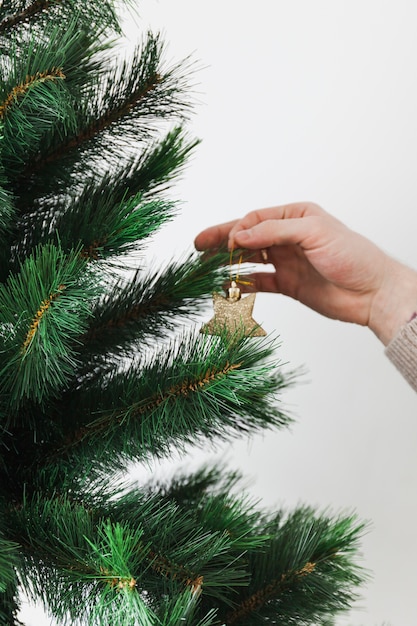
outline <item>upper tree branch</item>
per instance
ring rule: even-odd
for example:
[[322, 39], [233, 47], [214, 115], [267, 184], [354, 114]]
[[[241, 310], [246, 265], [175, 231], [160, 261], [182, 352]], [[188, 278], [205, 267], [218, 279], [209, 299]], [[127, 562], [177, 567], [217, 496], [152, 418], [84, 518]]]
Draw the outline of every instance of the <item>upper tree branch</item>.
[[[51, 0], [37, 0], [20, 12], [16, 14], [4, 19], [0, 24], [0, 33], [5, 31], [17, 25], [26, 21], [31, 17], [49, 8], [52, 3]], [[53, 4], [57, 4], [62, 2], [62, 0], [54, 0]]]
[[150, 315], [159, 311], [170, 303], [170, 298], [165, 294], [158, 294], [153, 297], [149, 298], [146, 303], [142, 302], [133, 305], [126, 310], [119, 309], [118, 314], [113, 315], [110, 319], [94, 326], [93, 324], [81, 339], [84, 345], [91, 342], [95, 342], [99, 341], [109, 333], [116, 331], [120, 341], [120, 330], [129, 326], [142, 319], [146, 319]]
[[132, 109], [162, 82], [162, 77], [158, 74], [154, 74], [141, 89], [129, 95], [129, 99], [124, 102], [122, 106], [107, 111], [100, 117], [93, 120], [91, 124], [82, 129], [78, 134], [71, 138], [65, 143], [60, 145], [43, 158], [39, 157], [34, 159], [31, 164], [28, 165], [23, 174], [25, 178], [42, 170], [45, 166], [58, 160], [73, 150], [75, 150], [107, 129], [114, 123], [126, 116]]

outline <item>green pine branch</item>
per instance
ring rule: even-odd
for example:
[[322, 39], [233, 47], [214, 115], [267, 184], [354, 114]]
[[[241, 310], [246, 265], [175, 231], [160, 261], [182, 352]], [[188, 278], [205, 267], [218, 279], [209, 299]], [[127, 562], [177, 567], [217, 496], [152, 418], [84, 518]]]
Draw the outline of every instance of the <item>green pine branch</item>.
[[[179, 532], [175, 525], [178, 523], [196, 529], [201, 529], [210, 535], [227, 535], [230, 543], [228, 548], [229, 554], [233, 554], [231, 561], [244, 555], [247, 550], [261, 549], [270, 537], [268, 533], [263, 534], [258, 532], [261, 516], [255, 505], [247, 495], [235, 495], [224, 491], [224, 480], [219, 476], [213, 492], [201, 487], [196, 491], [194, 479], [199, 479], [199, 474], [187, 477], [187, 485], [190, 481], [194, 486], [194, 498], [179, 499], [175, 481], [162, 492], [154, 489], [150, 492], [147, 488], [134, 488], [128, 487], [124, 493], [115, 494], [109, 499], [110, 490], [99, 495], [93, 502], [97, 510], [115, 520], [125, 520], [135, 526], [139, 523], [145, 524], [150, 537], [164, 536], [170, 543]], [[146, 503], [150, 506], [153, 501], [158, 510], [172, 511], [172, 520], [163, 522], [164, 532], [157, 531], [161, 523], [158, 515], [144, 515], [138, 503]], [[164, 555], [165, 566], [174, 560], [168, 549], [159, 544], [157, 552]], [[178, 510], [186, 513], [187, 521], [178, 521]], [[154, 561], [157, 566], [162, 568], [162, 559]], [[182, 563], [182, 557], [175, 556], [176, 561]], [[176, 577], [180, 576], [178, 570]]]
[[164, 598], [160, 605], [157, 615], [158, 621], [158, 626], [218, 626], [219, 623], [216, 617], [217, 610], [213, 609], [208, 610], [207, 614], [202, 617], [200, 616], [199, 603], [200, 595], [199, 591], [189, 591], [187, 590], [176, 599]]
[[199, 144], [199, 140], [192, 140], [188, 138], [182, 127], [178, 126], [169, 131], [162, 139], [154, 142], [151, 141], [146, 149], [140, 155], [137, 161], [132, 168], [131, 180], [135, 187], [140, 189], [148, 194], [164, 191], [173, 183], [182, 172], [187, 161], [195, 148]]
[[276, 528], [269, 547], [250, 556], [253, 577], [249, 588], [242, 593], [234, 608], [225, 615], [224, 622], [227, 626], [239, 625], [256, 626], [264, 620], [273, 620], [281, 626], [299, 625], [314, 626], [318, 623], [327, 623], [328, 618], [348, 610], [356, 598], [356, 588], [367, 579], [367, 574], [352, 561], [352, 556], [366, 525], [357, 522], [355, 516], [344, 516], [334, 519], [324, 515], [319, 517], [310, 509], [298, 509], [283, 522], [281, 517], [273, 524]]
[[[228, 551], [236, 555], [238, 538], [234, 540], [227, 533], [211, 532], [196, 525], [192, 513], [165, 502], [136, 493], [136, 507], [134, 519], [125, 512], [118, 502], [109, 502], [104, 517], [100, 511], [72, 502], [65, 496], [46, 498], [37, 494], [32, 499], [26, 498], [9, 512], [13, 525], [9, 532], [18, 539], [25, 565], [20, 574], [28, 591], [36, 596], [42, 595], [54, 614], [62, 616], [68, 612], [75, 619], [86, 618], [90, 613], [96, 614], [111, 604], [114, 618], [126, 616], [126, 606], [119, 606], [119, 594], [125, 592], [136, 610], [143, 598], [142, 593], [145, 588], [150, 602], [158, 606], [160, 596], [169, 590], [174, 597], [188, 590], [196, 593], [204, 582], [207, 594], [213, 598], [223, 594], [226, 588], [232, 589], [234, 585], [247, 584], [245, 572], [235, 558], [227, 558]], [[85, 613], [80, 615], [80, 607], [73, 604], [72, 588], [78, 588], [89, 595], [91, 601], [85, 607]], [[117, 509], [121, 509], [123, 521], [117, 521]]]
[[[0, 33], [7, 31], [23, 23], [25, 24], [32, 18], [37, 16], [45, 11], [51, 3], [47, 0], [36, 0], [30, 4], [17, 0], [18, 1], [5, 0], [0, 7]], [[61, 0], [55, 0], [56, 4], [63, 1]]]
[[97, 295], [97, 289], [85, 269], [86, 263], [77, 251], [66, 256], [59, 247], [50, 244], [36, 250], [22, 265], [19, 272], [10, 276], [5, 284], [0, 285], [0, 348], [3, 359], [0, 371], [0, 393], [6, 400], [12, 415], [25, 399], [40, 403], [63, 388], [72, 374], [77, 359], [75, 345], [78, 336], [84, 332], [93, 295]]
[[[3, 139], [2, 160], [7, 172], [9, 180], [20, 174], [26, 163], [30, 162], [41, 147], [48, 146], [48, 138], [58, 125], [61, 138], [76, 129], [76, 119], [73, 99], [67, 85], [65, 67], [78, 59], [71, 59], [75, 50], [80, 47], [80, 41], [86, 39], [79, 33], [77, 21], [73, 20], [64, 33], [61, 26], [49, 26], [45, 40], [41, 40], [33, 33], [27, 44], [26, 55], [21, 54], [19, 40], [12, 41], [10, 51], [11, 63], [4, 57], [1, 65], [2, 79], [0, 86], [0, 116], [3, 126]], [[16, 136], [22, 137], [20, 141], [16, 142]], [[79, 53], [74, 56], [79, 58]]]
[[10, 232], [12, 226], [14, 214], [14, 209], [11, 195], [4, 186], [4, 180], [0, 172], [0, 244], [2, 252], [4, 252], [4, 248], [7, 240], [7, 236]]
[[15, 626], [19, 623], [17, 620], [17, 614], [19, 609], [18, 584], [16, 572], [16, 568], [20, 565], [19, 545], [7, 538], [7, 527], [5, 517], [5, 501], [0, 494], [0, 624], [7, 626]]
[[275, 363], [262, 363], [270, 357], [275, 346], [270, 339], [237, 338], [231, 342], [218, 338], [196, 337], [192, 334], [165, 346], [161, 352], [152, 355], [150, 362], [130, 367], [128, 371], [116, 372], [105, 379], [101, 378], [77, 390], [76, 403], [72, 403], [73, 393], [65, 400], [65, 413], [75, 414], [78, 418], [63, 426], [67, 431], [67, 442], [55, 453], [51, 457], [55, 463], [57, 457], [80, 459], [87, 455], [101, 465], [106, 465], [106, 458], [111, 458], [114, 468], [117, 457], [122, 466], [127, 458], [145, 461], [151, 456], [164, 457], [173, 449], [184, 450], [189, 445], [200, 445], [208, 440], [227, 440], [234, 436], [255, 432], [260, 429], [286, 426], [291, 420], [273, 401], [276, 393], [289, 384], [282, 373], [277, 374]]
[[[189, 106], [183, 95], [186, 88], [186, 79], [181, 75], [179, 66], [163, 71], [162, 66], [163, 46], [159, 36], [149, 35], [144, 44], [137, 49], [131, 61], [101, 77], [99, 86], [95, 85], [77, 104], [78, 119], [76, 131], [68, 134], [62, 142], [62, 132], [51, 136], [46, 149], [41, 150], [26, 166], [23, 175], [37, 183], [45, 171], [56, 170], [58, 176], [68, 179], [68, 170], [79, 164], [80, 151], [87, 151], [83, 158], [91, 158], [93, 151], [95, 156], [114, 154], [125, 156], [131, 152], [130, 146], [138, 143], [138, 133], [147, 140], [155, 134], [154, 124], [157, 119], [178, 119], [187, 113]], [[168, 135], [164, 142], [172, 141], [170, 149], [181, 155], [179, 130], [172, 137]], [[152, 153], [146, 152], [147, 160], [151, 159]]]
[[[218, 609], [220, 623], [230, 626], [241, 624], [253, 626], [272, 620], [279, 624], [302, 624], [311, 626], [322, 623], [347, 609], [365, 575], [353, 562], [357, 542], [365, 528], [351, 515], [334, 519], [302, 508], [285, 517], [280, 514], [269, 520], [264, 512], [258, 512], [258, 520], [254, 522], [254, 510], [237, 498], [207, 503], [217, 515], [216, 530], [210, 529], [210, 518], [189, 507], [181, 508], [169, 501], [135, 490], [120, 498], [112, 498], [96, 508], [72, 502], [65, 496], [25, 498], [22, 504], [11, 512], [12, 533], [16, 536], [27, 561], [25, 570], [19, 573], [27, 589], [37, 597], [41, 596], [55, 615], [93, 623], [99, 614], [111, 624], [129, 616], [138, 618], [144, 601], [149, 608], [145, 618], [152, 620], [152, 606], [157, 614], [166, 608], [160, 601], [161, 596], [168, 596], [172, 607], [173, 599], [188, 591], [198, 595], [194, 622]], [[81, 608], [73, 603], [73, 591], [81, 588], [89, 599]]]
[[[6, 592], [8, 586], [16, 582], [16, 577], [14, 569], [18, 563], [18, 545], [15, 543], [4, 538], [1, 532], [0, 534], [0, 593]], [[4, 506], [4, 502], [2, 502], [3, 508]]]
[[114, 2], [106, 0], [101, 1], [98, 6], [91, 6], [87, 3], [76, 0], [35, 0], [31, 3], [26, 0], [4, 0], [0, 6], [0, 36], [6, 35], [19, 27], [25, 27], [29, 24], [37, 23], [51, 20], [52, 22], [57, 14], [54, 10], [58, 8], [62, 16], [62, 10], [65, 9], [73, 15], [77, 13], [82, 16], [86, 24], [96, 27], [104, 24], [120, 34], [120, 27], [118, 19], [114, 9]]
[[220, 495], [224, 493], [229, 495], [242, 488], [242, 476], [240, 472], [236, 470], [232, 470], [224, 465], [217, 463], [215, 466], [207, 465], [202, 466], [191, 474], [187, 471], [178, 469], [174, 477], [169, 480], [170, 481], [152, 478], [144, 487], [150, 494], [157, 492], [161, 495], [189, 508], [194, 508], [200, 506], [200, 501], [208, 496], [215, 495]]
[[34, 247], [52, 240], [59, 241], [62, 248], [66, 251], [72, 250], [75, 242], [81, 254], [87, 261], [100, 261], [103, 273], [109, 265], [124, 264], [121, 258], [140, 249], [146, 240], [158, 230], [163, 224], [172, 219], [176, 209], [174, 202], [160, 199], [145, 200], [141, 192], [134, 193], [121, 185], [112, 185], [112, 179], [106, 178], [99, 184], [89, 182], [79, 196], [57, 199], [49, 206], [45, 205], [42, 210], [35, 210], [35, 215], [24, 216], [19, 222], [20, 238], [14, 242], [14, 259], [24, 259]]
[[15, 228], [16, 210], [13, 197], [8, 188], [8, 183], [2, 163], [3, 139], [4, 141], [3, 128], [3, 124], [0, 122], [0, 282], [4, 282], [7, 277], [10, 265], [9, 242]]
[[[78, 225], [78, 231], [73, 231], [67, 239], [68, 247], [71, 240], [79, 240], [82, 245], [82, 255], [90, 261], [106, 260], [110, 264], [113, 259], [123, 257], [138, 250], [150, 236], [155, 234], [163, 224], [172, 219], [175, 211], [175, 205], [171, 202], [160, 200], [144, 201], [142, 193], [124, 199], [116, 205], [112, 198], [112, 193], [107, 191], [102, 195], [101, 202], [91, 206], [91, 194], [85, 201], [81, 209], [81, 203], [77, 204], [79, 211], [75, 211], [75, 215], [65, 221], [71, 223], [71, 218], [75, 218], [73, 223]], [[64, 232], [64, 219], [61, 228], [59, 222], [56, 227], [58, 233]]]
[[12, 196], [7, 188], [7, 181], [4, 173], [4, 169], [1, 165], [2, 145], [3, 136], [2, 135], [2, 127], [0, 124], [0, 257], [2, 269], [0, 271], [0, 277], [1, 279], [1, 274], [8, 265], [7, 251], [7, 244], [12, 230], [14, 226], [15, 210]]
[[166, 337], [167, 332], [175, 329], [182, 320], [193, 319], [200, 312], [203, 302], [210, 296], [212, 291], [220, 290], [228, 275], [228, 271], [224, 266], [228, 254], [219, 253], [209, 258], [192, 254], [183, 261], [171, 262], [168, 266], [153, 273], [146, 274], [142, 271], [138, 271], [133, 279], [128, 283], [117, 284], [96, 303], [90, 319], [88, 331], [83, 338], [84, 351], [83, 356], [87, 359], [103, 353], [123, 355], [132, 350], [132, 343], [154, 342], [155, 337]]
[[0, 624], [3, 626], [25, 626], [18, 618], [19, 611], [21, 607], [21, 602], [19, 596], [18, 582], [16, 579], [13, 583], [9, 583], [6, 587], [4, 591], [0, 593]]
[[186, 160], [197, 143], [188, 141], [179, 127], [170, 132], [163, 140], [114, 171], [88, 180], [80, 191], [77, 187], [65, 194], [41, 197], [26, 205], [25, 211], [20, 207], [26, 192], [21, 195], [19, 203], [18, 239], [15, 232], [12, 255], [14, 265], [38, 245], [58, 238], [62, 247], [67, 250], [79, 245], [83, 250], [84, 257], [93, 260], [104, 259], [111, 262], [118, 262], [115, 258], [137, 250], [145, 238], [152, 234], [164, 223], [172, 217], [175, 207], [174, 203], [156, 197], [155, 192], [165, 186], [180, 174]]
[[[32, 156], [48, 132], [60, 120], [64, 120], [68, 129], [76, 123], [73, 114], [72, 104], [64, 82], [65, 76], [61, 68], [53, 67], [43, 72], [33, 72], [11, 87], [4, 85], [0, 98], [0, 118], [3, 122], [4, 134], [2, 158], [10, 179], [20, 172], [28, 156]], [[14, 139], [14, 135], [17, 131], [22, 135], [22, 141], [17, 144]], [[29, 91], [31, 98], [27, 97]]]

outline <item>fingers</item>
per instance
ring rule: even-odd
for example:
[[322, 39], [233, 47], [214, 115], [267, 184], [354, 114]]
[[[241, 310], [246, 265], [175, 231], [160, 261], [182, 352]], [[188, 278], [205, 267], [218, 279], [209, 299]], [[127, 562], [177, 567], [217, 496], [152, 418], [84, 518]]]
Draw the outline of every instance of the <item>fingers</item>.
[[206, 229], [197, 235], [194, 242], [196, 249], [201, 251], [208, 250], [213, 248], [226, 247], [230, 230], [231, 230], [237, 221], [237, 219], [223, 224], [213, 226]]
[[234, 234], [234, 242], [236, 246], [249, 249], [261, 249], [270, 247], [276, 245], [298, 245], [303, 248], [309, 248], [314, 246], [317, 242], [317, 235], [320, 230], [320, 226], [321, 218], [312, 216], [280, 220], [272, 219], [263, 221], [248, 229], [239, 231]]
[[238, 245], [235, 239], [236, 233], [245, 230], [250, 229], [257, 225], [269, 220], [281, 220], [301, 218], [307, 216], [314, 216], [327, 215], [323, 209], [314, 203], [306, 202], [287, 204], [258, 210], [249, 213], [241, 219], [234, 220], [221, 224], [210, 227], [198, 234], [194, 243], [197, 250], [206, 250], [214, 248], [218, 248], [226, 245], [230, 248], [234, 248]]
[[308, 216], [315, 216], [326, 215], [326, 212], [319, 206], [313, 203], [306, 202], [295, 203], [278, 206], [252, 211], [242, 218], [235, 221], [230, 230], [228, 237], [228, 242], [229, 248], [234, 247], [237, 243], [234, 238], [238, 232], [250, 229], [266, 221], [273, 220], [283, 220], [301, 218]]

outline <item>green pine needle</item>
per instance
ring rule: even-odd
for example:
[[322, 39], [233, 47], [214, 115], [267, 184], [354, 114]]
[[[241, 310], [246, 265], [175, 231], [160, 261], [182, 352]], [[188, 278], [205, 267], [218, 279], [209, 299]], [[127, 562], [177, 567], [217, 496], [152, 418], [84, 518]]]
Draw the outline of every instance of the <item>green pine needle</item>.
[[0, 533], [0, 594], [5, 593], [9, 585], [15, 582], [16, 577], [14, 567], [16, 567], [18, 563], [18, 544], [11, 541], [7, 540]]
[[[3, 0], [0, 6], [0, 35], [6, 35], [20, 27], [25, 29], [29, 25], [36, 25], [43, 22], [55, 22], [58, 15], [62, 18], [62, 13], [68, 17], [78, 14], [84, 23], [94, 29], [110, 28], [120, 33], [120, 28], [118, 18], [115, 12], [115, 2], [110, 0], [102, 0], [97, 6], [78, 0], [33, 0], [29, 2], [25, 0]], [[130, 4], [126, 0], [125, 4]]]
[[254, 575], [249, 588], [242, 593], [233, 610], [228, 612], [224, 619], [227, 626], [256, 626], [262, 619], [273, 620], [281, 626], [287, 625], [296, 626], [301, 625], [314, 626], [318, 623], [326, 623], [328, 616], [334, 616], [349, 609], [356, 596], [355, 589], [367, 579], [367, 575], [351, 558], [366, 527], [352, 515], [335, 518], [319, 514], [308, 508], [300, 508], [283, 520], [280, 515], [268, 530], [273, 534], [269, 547], [265, 547], [263, 552], [255, 552], [250, 557], [252, 570]]
[[48, 245], [38, 249], [23, 263], [19, 273], [11, 275], [6, 283], [0, 286], [0, 348], [3, 358], [3, 364], [0, 371], [0, 390], [9, 400], [10, 407], [17, 406], [25, 399], [41, 402], [51, 395], [55, 395], [65, 384], [73, 372], [77, 361], [76, 351], [74, 347], [77, 338], [85, 329], [93, 295], [97, 293], [97, 287], [93, 286], [85, 268], [86, 264], [78, 251], [65, 255], [59, 247]]
[[[160, 119], [172, 121], [185, 118], [190, 106], [184, 94], [186, 83], [179, 66], [165, 70], [161, 67], [162, 63], [163, 46], [159, 36], [148, 34], [147, 40], [137, 49], [131, 61], [124, 64], [122, 68], [99, 74], [91, 89], [82, 94], [76, 106], [77, 118], [76, 129], [70, 134], [58, 127], [59, 132], [51, 135], [38, 155], [24, 170], [24, 174], [35, 186], [49, 183], [51, 167], [64, 186], [71, 180], [69, 172], [74, 168], [79, 173], [84, 168], [83, 163], [94, 158], [96, 169], [103, 169], [103, 159], [118, 157], [122, 160], [128, 160], [132, 153], [132, 147], [139, 148], [144, 141], [146, 148], [131, 170], [136, 170], [133, 179], [136, 190], [147, 191], [173, 179], [174, 173], [178, 174], [186, 158], [197, 142], [187, 140], [181, 128], [173, 128], [162, 141], [156, 140], [155, 122]], [[84, 153], [80, 164], [80, 151]]]
[[213, 291], [219, 291], [228, 277], [228, 270], [225, 264], [230, 256], [226, 253], [219, 253], [209, 257], [192, 253], [183, 260], [171, 261], [167, 267], [154, 272], [146, 272], [138, 271], [131, 282], [120, 281], [97, 302], [90, 319], [88, 332], [83, 338], [85, 350], [83, 356], [87, 359], [104, 352], [126, 356], [131, 352], [133, 343], [140, 345], [154, 343], [156, 337], [162, 338], [167, 336], [167, 331], [174, 331], [182, 321], [195, 320]]
[[[18, 42], [12, 42], [10, 67], [8, 67], [8, 59], [4, 59], [1, 65], [2, 80], [0, 82], [0, 114], [3, 124], [3, 140], [2, 159], [10, 178], [20, 173], [24, 165], [38, 150], [42, 141], [48, 143], [47, 138], [59, 124], [63, 135], [75, 130], [76, 120], [72, 98], [65, 81], [65, 68], [66, 55], [74, 46], [74, 40], [78, 38], [76, 22], [73, 22], [65, 33], [58, 25], [51, 28], [45, 43], [40, 42], [34, 35], [29, 42], [26, 57], [21, 56]], [[18, 142], [14, 141], [16, 136], [22, 139]]]
[[274, 402], [276, 393], [287, 385], [285, 375], [277, 374], [276, 362], [262, 362], [270, 358], [275, 347], [272, 339], [244, 338], [215, 338], [192, 334], [165, 346], [162, 352], [154, 354], [149, 362], [137, 365], [78, 391], [76, 404], [72, 406], [72, 393], [65, 401], [68, 408], [82, 419], [72, 423], [72, 432], [66, 435], [68, 442], [58, 455], [94, 455], [99, 463], [106, 465], [106, 458], [119, 459], [123, 465], [125, 458], [147, 459], [151, 455], [159, 457], [166, 456], [173, 448], [183, 450], [189, 445], [201, 445], [208, 440], [225, 440], [265, 428], [286, 426], [292, 420]]

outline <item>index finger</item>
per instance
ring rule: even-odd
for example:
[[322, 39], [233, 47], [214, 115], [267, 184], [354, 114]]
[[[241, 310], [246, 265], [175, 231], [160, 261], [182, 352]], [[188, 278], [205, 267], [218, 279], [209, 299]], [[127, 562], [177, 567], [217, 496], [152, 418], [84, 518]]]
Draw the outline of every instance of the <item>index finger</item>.
[[234, 225], [239, 221], [237, 220], [232, 220], [232, 221], [217, 225], [212, 226], [204, 230], [197, 235], [194, 242], [196, 249], [201, 251], [215, 248], [226, 247], [228, 242], [229, 234]]
[[235, 221], [229, 233], [229, 247], [233, 247], [234, 242], [234, 238], [237, 232], [251, 228], [265, 221], [271, 220], [300, 218], [305, 216], [322, 215], [326, 212], [317, 205], [311, 202], [298, 202], [261, 209], [252, 211], [240, 219]]

